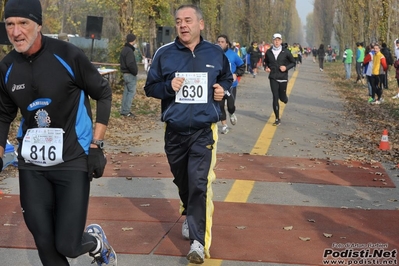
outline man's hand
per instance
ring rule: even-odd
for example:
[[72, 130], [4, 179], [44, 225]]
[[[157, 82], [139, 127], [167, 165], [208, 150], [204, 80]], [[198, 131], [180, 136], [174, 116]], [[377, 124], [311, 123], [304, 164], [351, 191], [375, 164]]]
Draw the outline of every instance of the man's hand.
[[93, 178], [100, 178], [103, 174], [107, 161], [102, 149], [98, 148], [91, 148], [89, 149], [88, 160], [88, 176], [91, 181], [92, 179]]
[[225, 94], [223, 87], [221, 86], [217, 83], [213, 85], [214, 91], [214, 100], [217, 101], [221, 101], [223, 98]]
[[171, 83], [172, 89], [176, 92], [178, 92], [182, 86], [184, 82], [185, 78], [181, 77], [177, 77], [173, 78]]
[[3, 160], [0, 156], [0, 173], [2, 171], [3, 167]]

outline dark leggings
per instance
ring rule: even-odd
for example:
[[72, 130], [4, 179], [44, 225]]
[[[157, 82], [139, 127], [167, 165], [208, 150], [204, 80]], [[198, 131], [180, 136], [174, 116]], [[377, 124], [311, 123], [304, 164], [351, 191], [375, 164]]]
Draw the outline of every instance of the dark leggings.
[[323, 69], [324, 59], [324, 57], [319, 57], [321, 56], [318, 57], [319, 67], [321, 69]]
[[273, 109], [275, 116], [276, 119], [279, 119], [279, 100], [286, 104], [288, 102], [288, 98], [286, 94], [287, 84], [287, 82], [279, 82], [273, 79], [270, 79], [270, 85], [273, 97], [273, 101], [272, 106], [273, 104]]
[[375, 100], [380, 100], [380, 99], [382, 95], [382, 89], [380, 85], [380, 75], [372, 75], [370, 78], [372, 89], [372, 98], [375, 99], [375, 96], [377, 93], [378, 99]]
[[236, 87], [231, 87], [231, 90], [224, 96], [223, 100], [219, 102], [220, 104], [221, 114], [222, 112], [221, 118], [220, 120], [222, 121], [226, 120], [227, 116], [226, 114], [225, 107], [226, 99], [227, 101], [227, 107], [229, 114], [233, 114], [234, 113], [236, 108], [235, 108], [236, 90], [237, 92]]
[[362, 79], [362, 62], [356, 62], [356, 69], [357, 77], [356, 81], [358, 81]]
[[87, 215], [90, 187], [90, 182], [86, 172], [80, 171], [47, 171], [19, 170], [20, 195], [20, 199], [23, 215], [27, 226], [34, 238], [35, 242], [41, 261], [44, 266], [65, 266], [69, 265], [66, 257], [75, 258], [96, 248], [97, 244], [97, 239], [87, 233], [83, 233], [85, 226]]

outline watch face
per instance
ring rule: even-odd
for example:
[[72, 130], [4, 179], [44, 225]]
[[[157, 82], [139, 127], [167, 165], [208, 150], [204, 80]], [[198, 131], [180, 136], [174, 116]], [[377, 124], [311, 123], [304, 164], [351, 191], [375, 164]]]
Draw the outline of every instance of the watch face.
[[96, 141], [92, 141], [92, 143], [97, 145], [100, 149], [103, 149], [104, 145], [104, 142], [101, 140], [94, 140]]
[[102, 141], [97, 141], [97, 144], [99, 148], [103, 149], [104, 145], [104, 142]]

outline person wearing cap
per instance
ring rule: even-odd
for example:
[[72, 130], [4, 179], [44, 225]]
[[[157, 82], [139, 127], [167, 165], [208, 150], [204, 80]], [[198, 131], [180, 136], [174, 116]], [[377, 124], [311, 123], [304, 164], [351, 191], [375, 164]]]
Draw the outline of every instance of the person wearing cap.
[[[104, 139], [111, 108], [112, 91], [107, 81], [103, 79], [97, 70], [82, 51], [71, 43], [43, 36], [41, 32], [42, 26], [42, 8], [39, 0], [7, 0], [4, 11], [5, 24], [7, 35], [14, 49], [4, 57], [0, 64], [0, 158], [2, 158], [10, 125], [19, 111], [22, 116], [21, 125], [17, 135], [18, 145], [18, 165], [21, 208], [25, 222], [34, 239], [41, 262], [46, 266], [64, 266], [69, 265], [67, 257], [74, 258], [86, 253], [90, 254], [98, 265], [116, 265], [117, 261], [115, 252], [110, 245], [100, 225], [92, 224], [85, 228], [88, 206], [91, 180], [102, 176], [106, 162], [103, 151]], [[96, 120], [93, 128], [90, 98], [96, 101]]]
[[132, 102], [134, 97], [136, 93], [137, 77], [138, 69], [134, 53], [135, 49], [134, 45], [136, 41], [136, 36], [131, 33], [126, 35], [126, 42], [120, 54], [120, 67], [122, 74], [123, 72], [124, 88], [120, 113], [122, 116], [129, 117], [134, 117], [134, 115], [131, 111]]
[[252, 41], [251, 44], [251, 45], [248, 49], [247, 53], [249, 54], [250, 62], [250, 72], [253, 76], [253, 78], [255, 78], [258, 72], [258, 63], [262, 56], [261, 52], [256, 41]]
[[272, 92], [273, 98], [272, 106], [275, 116], [275, 122], [272, 124], [275, 126], [279, 126], [281, 122], [280, 118], [279, 109], [279, 100], [285, 104], [289, 101], [286, 93], [288, 80], [288, 70], [296, 66], [296, 62], [291, 52], [287, 49], [282, 46], [282, 35], [276, 32], [273, 36], [273, 46], [266, 52], [263, 64], [265, 70], [269, 75], [270, 87]]
[[212, 219], [214, 208], [212, 197], [212, 183], [217, 179], [214, 171], [218, 138], [218, 130], [217, 123], [220, 119], [221, 113], [219, 103], [223, 98], [226, 91], [232, 86], [233, 78], [228, 59], [219, 46], [204, 40], [200, 33], [205, 27], [202, 10], [196, 5], [190, 4], [179, 6], [175, 12], [175, 27], [178, 35], [173, 42], [163, 45], [156, 51], [149, 71], [144, 89], [146, 96], [161, 99], [161, 119], [165, 124], [164, 147], [167, 158], [181, 201], [179, 211], [185, 218], [182, 227], [182, 237], [189, 241], [190, 248], [186, 257], [190, 263], [203, 264], [205, 258], [210, 258], [210, 249], [212, 238]]

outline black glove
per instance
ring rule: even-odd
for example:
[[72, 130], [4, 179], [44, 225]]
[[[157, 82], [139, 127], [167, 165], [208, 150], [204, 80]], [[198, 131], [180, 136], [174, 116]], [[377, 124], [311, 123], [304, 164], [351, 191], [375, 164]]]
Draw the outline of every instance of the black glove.
[[103, 175], [104, 171], [107, 161], [102, 149], [98, 148], [91, 148], [89, 149], [88, 160], [88, 176], [91, 181], [92, 179], [93, 178], [99, 178]]
[[0, 173], [2, 171], [3, 167], [3, 160], [0, 156]]

